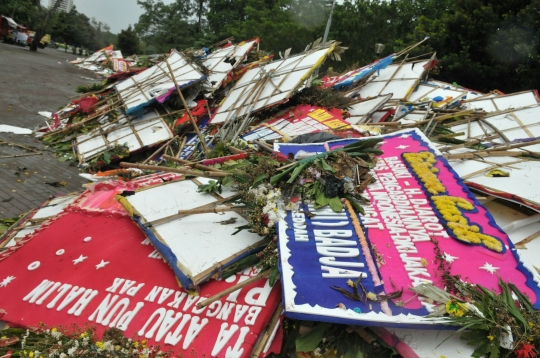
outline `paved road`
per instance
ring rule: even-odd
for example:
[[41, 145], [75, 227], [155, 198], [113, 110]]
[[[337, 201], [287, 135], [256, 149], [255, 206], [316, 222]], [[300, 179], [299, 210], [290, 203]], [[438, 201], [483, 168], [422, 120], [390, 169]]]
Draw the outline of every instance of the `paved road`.
[[[44, 118], [36, 113], [40, 111], [53, 111], [67, 104], [70, 97], [76, 95], [75, 89], [78, 85], [92, 83], [93, 72], [78, 69], [65, 61], [76, 59], [75, 55], [52, 49], [44, 49], [34, 53], [25, 48], [0, 43], [0, 124], [5, 124], [32, 129], [44, 122]], [[30, 135], [20, 135], [8, 133], [0, 133], [0, 217], [13, 217], [39, 206], [52, 195], [59, 195], [82, 190], [82, 184], [88, 182], [78, 176], [79, 170], [68, 163], [58, 161], [50, 150], [44, 147], [39, 140]], [[33, 154], [32, 150], [3, 144], [1, 140], [34, 148], [46, 154], [20, 157], [1, 158], [7, 156]], [[46, 182], [65, 182], [66, 186], [56, 187], [46, 184]]]

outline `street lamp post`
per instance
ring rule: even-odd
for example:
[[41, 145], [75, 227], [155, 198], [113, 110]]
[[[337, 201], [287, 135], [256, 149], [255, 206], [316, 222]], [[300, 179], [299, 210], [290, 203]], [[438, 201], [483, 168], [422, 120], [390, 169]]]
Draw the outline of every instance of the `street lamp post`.
[[[336, 1], [337, 0], [332, 0], [332, 3], [330, 12], [326, 27], [322, 42], [323, 44], [327, 42], [330, 26], [331, 26], [332, 18], [333, 13]], [[319, 73], [319, 68], [317, 68], [314, 72], [314, 76], [317, 77], [318, 77]]]
[[332, 18], [333, 13], [336, 1], [337, 0], [333, 0], [332, 3], [330, 12], [326, 27], [322, 42], [325, 43], [327, 42], [330, 26], [331, 26]]

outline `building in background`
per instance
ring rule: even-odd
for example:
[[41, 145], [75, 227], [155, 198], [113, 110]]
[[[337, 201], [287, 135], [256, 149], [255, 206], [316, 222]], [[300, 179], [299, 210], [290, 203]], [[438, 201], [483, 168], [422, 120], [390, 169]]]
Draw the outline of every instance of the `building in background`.
[[[61, 0], [61, 2], [59, 6], [58, 7], [58, 11], [70, 12], [71, 9], [73, 5], [73, 0]], [[56, 0], [49, 0], [49, 7], [51, 7], [55, 4]]]

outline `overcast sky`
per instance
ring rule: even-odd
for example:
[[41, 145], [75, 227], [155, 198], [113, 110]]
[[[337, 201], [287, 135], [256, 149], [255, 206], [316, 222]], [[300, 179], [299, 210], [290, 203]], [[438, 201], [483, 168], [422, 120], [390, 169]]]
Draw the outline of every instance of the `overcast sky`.
[[[122, 29], [126, 29], [130, 24], [133, 25], [138, 21], [139, 17], [142, 13], [142, 9], [137, 4], [137, 0], [74, 0], [77, 11], [84, 14], [90, 18], [95, 18], [97, 20], [107, 24], [111, 27], [111, 32], [115, 33], [119, 33]], [[164, 0], [164, 3], [169, 3], [174, 0]]]

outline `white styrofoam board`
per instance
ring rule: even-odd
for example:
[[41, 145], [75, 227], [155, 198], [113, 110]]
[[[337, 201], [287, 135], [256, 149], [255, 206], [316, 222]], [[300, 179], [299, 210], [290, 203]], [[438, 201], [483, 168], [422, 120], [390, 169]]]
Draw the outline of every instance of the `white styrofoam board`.
[[166, 94], [176, 86], [172, 79], [167, 63], [171, 68], [177, 83], [180, 88], [192, 83], [202, 80], [204, 77], [195, 66], [186, 60], [183, 55], [177, 52], [173, 52], [167, 59], [150, 68], [122, 81], [115, 86], [119, 95], [124, 102], [127, 111], [135, 110], [142, 106], [149, 104], [155, 98]]
[[[210, 70], [210, 74], [208, 77], [208, 83], [204, 88], [212, 92], [218, 89], [231, 71], [238, 66], [257, 42], [258, 41], [249, 41], [238, 45], [234, 45], [216, 50], [207, 57], [203, 63], [205, 67]], [[234, 64], [224, 61], [231, 58], [235, 60]]]
[[351, 117], [345, 119], [348, 123], [353, 124], [357, 124], [364, 123], [376, 110], [380, 108], [386, 103], [387, 103], [391, 96], [387, 95], [388, 96], [381, 96], [364, 100], [354, 104], [350, 105], [347, 109]]
[[49, 201], [46, 206], [42, 207], [32, 216], [32, 220], [49, 218], [55, 216], [63, 211], [63, 209], [73, 203], [79, 196], [78, 192], [77, 194], [57, 197]]
[[409, 95], [408, 101], [413, 102], [418, 102], [433, 101], [437, 97], [442, 97], [446, 100], [447, 97], [451, 97], [451, 100], [444, 103], [447, 104], [459, 99], [464, 100], [467, 95], [466, 91], [455, 90], [450, 88], [439, 87], [425, 84], [420, 84], [416, 90]]
[[[195, 276], [209, 269], [216, 264], [229, 258], [241, 251], [261, 241], [261, 237], [244, 229], [232, 237], [238, 226], [247, 225], [247, 221], [235, 212], [226, 212], [221, 214], [211, 213], [185, 216], [162, 224], [154, 225], [154, 229], [171, 250], [181, 264], [190, 270], [190, 276]], [[223, 225], [219, 222], [236, 217], [236, 223], [227, 225]]]
[[[98, 154], [107, 150], [112, 146], [119, 145], [126, 145], [131, 153], [146, 146], [150, 146], [171, 139], [173, 135], [168, 126], [163, 119], [157, 118], [157, 112], [151, 110], [141, 118], [135, 118], [131, 117], [131, 127], [129, 121], [124, 117], [116, 123], [101, 126], [102, 131], [97, 128], [88, 133], [80, 135], [76, 138], [76, 142], [77, 150], [83, 161], [87, 160]], [[137, 135], [141, 139], [142, 145], [138, 140]], [[109, 132], [104, 135], [101, 132]]]
[[392, 100], [406, 100], [412, 89], [421, 77], [426, 71], [425, 66], [429, 64], [430, 60], [425, 61], [411, 62], [402, 64], [398, 63], [390, 65], [386, 68], [381, 70], [378, 74], [374, 74], [372, 78], [362, 87], [358, 91], [361, 98], [366, 98], [373, 97], [385, 94], [392, 94]]
[[[147, 221], [153, 221], [174, 215], [180, 210], [188, 210], [215, 202], [216, 200], [213, 196], [207, 193], [197, 193], [198, 186], [190, 180], [184, 180], [176, 182], [161, 185], [137, 192], [135, 195], [127, 196], [126, 199], [141, 215]], [[192, 217], [199, 217], [197, 214]]]
[[[496, 113], [485, 117], [484, 120], [500, 131], [511, 141], [529, 138], [532, 138], [527, 131], [521, 127], [519, 122], [513, 117], [516, 116], [532, 135], [532, 137], [540, 137], [540, 105], [536, 105], [529, 107], [521, 108], [516, 110], [503, 113]], [[485, 124], [480, 125], [479, 121], [472, 121], [469, 123], [465, 123], [450, 127], [451, 130], [456, 133], [462, 132], [465, 133], [455, 138], [463, 140], [472, 139], [481, 139], [490, 135], [498, 135], [494, 129]], [[491, 141], [504, 144], [503, 138], [496, 138]]]
[[333, 50], [334, 46], [276, 61], [248, 70], [235, 85], [221, 104], [212, 120], [213, 124], [223, 123], [230, 119], [240, 117], [250, 113], [280, 102], [286, 99], [291, 95], [292, 91], [298, 88], [317, 64], [320, 64], [327, 54]]
[[482, 110], [488, 112], [504, 111], [506, 110], [537, 105], [539, 104], [535, 91], [530, 91], [520, 92], [497, 97], [483, 98], [465, 102], [463, 105], [464, 108], [469, 109]]

